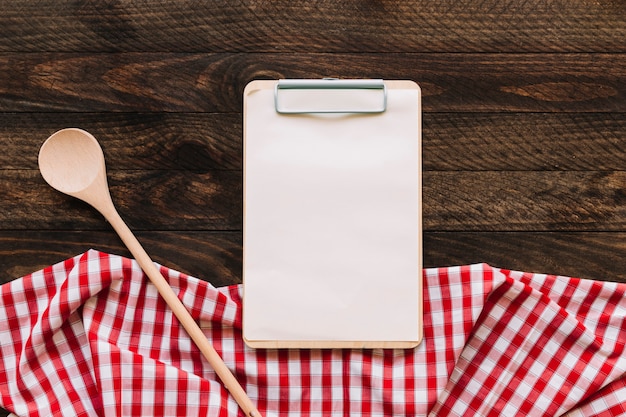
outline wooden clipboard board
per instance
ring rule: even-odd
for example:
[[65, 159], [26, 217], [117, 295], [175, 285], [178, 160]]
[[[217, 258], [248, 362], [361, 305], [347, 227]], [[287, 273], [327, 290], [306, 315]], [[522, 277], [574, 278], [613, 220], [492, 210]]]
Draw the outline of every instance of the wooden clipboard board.
[[254, 348], [410, 348], [418, 345], [422, 336], [421, 120], [421, 94], [418, 85], [411, 81], [325, 80], [260, 80], [249, 83], [244, 92], [244, 175], [243, 334], [246, 344]]

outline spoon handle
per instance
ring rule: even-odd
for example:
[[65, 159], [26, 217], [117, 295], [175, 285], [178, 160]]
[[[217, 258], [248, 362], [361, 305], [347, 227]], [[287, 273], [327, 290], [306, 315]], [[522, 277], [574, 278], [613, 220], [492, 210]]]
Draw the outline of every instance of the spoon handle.
[[237, 380], [205, 336], [197, 324], [157, 268], [134, 235], [119, 215], [116, 210], [112, 209], [103, 213], [141, 267], [192, 339], [218, 375], [225, 387], [231, 394], [248, 417], [261, 417], [261, 413], [257, 409]]

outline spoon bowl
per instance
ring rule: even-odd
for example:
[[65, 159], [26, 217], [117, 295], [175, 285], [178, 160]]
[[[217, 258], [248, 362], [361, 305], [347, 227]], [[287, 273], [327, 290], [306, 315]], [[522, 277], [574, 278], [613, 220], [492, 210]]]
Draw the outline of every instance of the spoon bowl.
[[39, 155], [39, 165], [42, 176], [52, 187], [64, 193], [69, 194], [79, 192], [89, 187], [97, 177], [101, 170], [104, 163], [104, 156], [101, 148], [95, 137], [85, 131], [78, 129], [70, 128], [61, 130], [55, 133], [42, 145]]
[[106, 178], [106, 169], [103, 151], [95, 137], [84, 130], [73, 128], [67, 128], [59, 131], [50, 136], [41, 147], [38, 159], [40, 171], [45, 181], [53, 188], [61, 192], [75, 197], [87, 202], [103, 214], [105, 218], [116, 215], [115, 209], [111, 200]]

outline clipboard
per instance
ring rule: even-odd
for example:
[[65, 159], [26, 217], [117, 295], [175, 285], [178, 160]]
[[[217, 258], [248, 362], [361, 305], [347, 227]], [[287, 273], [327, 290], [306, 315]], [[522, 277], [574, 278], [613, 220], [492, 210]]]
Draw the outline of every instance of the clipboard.
[[244, 90], [244, 105], [243, 336], [246, 344], [253, 348], [413, 348], [421, 342], [422, 331], [421, 92], [416, 82], [400, 80], [322, 80], [258, 80], [250, 82]]

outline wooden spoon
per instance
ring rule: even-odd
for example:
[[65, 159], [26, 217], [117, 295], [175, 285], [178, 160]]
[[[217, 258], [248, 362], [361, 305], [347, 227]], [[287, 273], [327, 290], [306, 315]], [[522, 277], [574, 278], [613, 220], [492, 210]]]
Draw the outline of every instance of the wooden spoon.
[[227, 390], [231, 393], [243, 411], [250, 417], [262, 417], [234, 376], [227, 367], [143, 248], [117, 212], [111, 199], [107, 182], [104, 156], [100, 145], [92, 135], [81, 129], [71, 128], [58, 131], [48, 138], [42, 146], [39, 153], [39, 166], [42, 176], [49, 185], [61, 192], [80, 199], [94, 207], [108, 220], [190, 336], [219, 376]]

